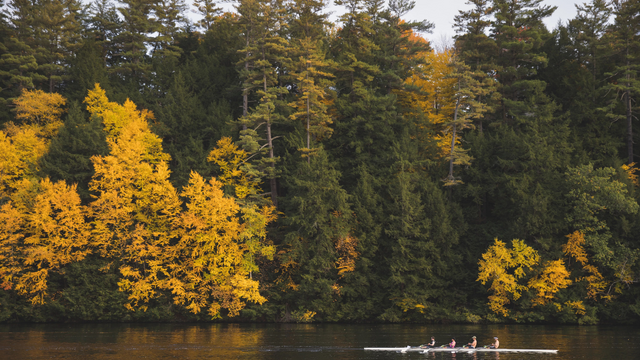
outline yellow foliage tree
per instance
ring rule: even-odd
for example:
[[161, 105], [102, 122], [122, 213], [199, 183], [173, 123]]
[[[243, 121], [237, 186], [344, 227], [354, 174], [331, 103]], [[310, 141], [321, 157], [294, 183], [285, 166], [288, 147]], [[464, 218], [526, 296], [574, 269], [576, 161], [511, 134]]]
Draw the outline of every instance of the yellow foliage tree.
[[0, 199], [9, 197], [22, 178], [35, 178], [38, 169], [37, 164], [39, 159], [46, 153], [51, 139], [57, 132], [63, 123], [60, 118], [64, 111], [63, 107], [66, 101], [60, 94], [48, 94], [38, 90], [24, 90], [20, 96], [14, 100], [16, 107], [16, 118], [24, 122], [19, 125], [9, 123], [5, 125], [5, 130], [0, 132]]
[[583, 231], [575, 231], [574, 233], [567, 235], [568, 240], [566, 244], [561, 247], [566, 257], [572, 258], [582, 265], [582, 271], [587, 275], [577, 278], [575, 282], [586, 281], [587, 285], [587, 292], [586, 297], [594, 300], [598, 298], [598, 296], [604, 297], [603, 292], [607, 285], [606, 281], [599, 271], [597, 267], [588, 263], [587, 253], [584, 248], [585, 240]]
[[[168, 156], [162, 151], [161, 140], [149, 130], [147, 120], [151, 117], [149, 112], [137, 110], [134, 104], [128, 101], [121, 105], [108, 101], [104, 92], [97, 85], [85, 100], [91, 113], [103, 118], [109, 131], [108, 142], [110, 155], [93, 157], [95, 173], [89, 188], [99, 194], [91, 206], [94, 221], [93, 242], [100, 254], [118, 264], [120, 290], [128, 294], [127, 308], [146, 310], [148, 301], [170, 290], [174, 304], [185, 304], [190, 311], [198, 314], [204, 307], [212, 317], [218, 317], [223, 307], [232, 316], [238, 314], [248, 300], [261, 303], [266, 300], [258, 293], [258, 282], [251, 279], [251, 271], [257, 270], [252, 257], [257, 253], [268, 257], [273, 255], [274, 247], [263, 245], [266, 234], [266, 224], [275, 218], [273, 207], [247, 203], [241, 206], [231, 197], [225, 197], [221, 187], [223, 183], [213, 180], [207, 182], [198, 174], [192, 174], [190, 182], [181, 195], [186, 198], [186, 212], [178, 194], [169, 181]], [[237, 168], [246, 158], [246, 154], [234, 146], [229, 139], [223, 139], [211, 156], [221, 166], [225, 183], [234, 186], [240, 197], [254, 192], [250, 178]]]
[[137, 308], [146, 310], [148, 301], [158, 295], [158, 289], [162, 289], [167, 277], [167, 248], [175, 236], [173, 226], [182, 207], [177, 192], [169, 181], [168, 154], [162, 152], [161, 139], [151, 132], [148, 125], [149, 113], [145, 111], [138, 111], [133, 103], [128, 100], [122, 105], [108, 101], [103, 90], [97, 84], [85, 100], [91, 113], [102, 118], [108, 131], [107, 141], [111, 153], [106, 156], [96, 156], [92, 158], [95, 174], [90, 184], [90, 189], [98, 193], [98, 197], [91, 205], [93, 220], [93, 243], [102, 257], [118, 262], [121, 278], [119, 288], [130, 296], [127, 306], [131, 311]]
[[628, 164], [624, 164], [620, 167], [624, 170], [628, 177], [636, 187], [640, 186], [640, 179], [637, 173], [639, 169], [636, 167], [636, 163], [635, 162]]
[[20, 255], [21, 251], [21, 246], [24, 235], [21, 230], [24, 222], [24, 218], [21, 212], [13, 206], [12, 202], [9, 201], [0, 207], [0, 289], [5, 290], [9, 290], [13, 288], [15, 278], [19, 273], [21, 269]]
[[207, 160], [213, 162], [219, 166], [222, 173], [217, 179], [225, 186], [231, 186], [234, 188], [235, 196], [240, 199], [243, 199], [250, 195], [256, 195], [258, 191], [258, 187], [260, 182], [259, 178], [252, 176], [244, 167], [247, 163], [249, 157], [247, 152], [237, 147], [229, 137], [223, 137], [217, 142], [217, 146], [210, 153]]
[[63, 106], [66, 104], [66, 99], [59, 94], [55, 93], [46, 93], [40, 90], [30, 90], [24, 89], [19, 97], [14, 100], [16, 108], [16, 119], [20, 120], [24, 120], [41, 124], [45, 124], [59, 121], [61, 116], [64, 112]]
[[337, 268], [339, 277], [343, 277], [347, 272], [353, 272], [355, 269], [356, 262], [360, 254], [356, 249], [358, 244], [357, 238], [350, 235], [348, 235], [345, 237], [337, 238], [335, 246], [338, 259], [336, 262], [336, 268]]
[[[0, 255], [0, 267], [3, 279], [3, 287], [16, 289], [20, 295], [27, 296], [33, 304], [43, 304], [49, 296], [47, 281], [51, 272], [63, 272], [64, 265], [81, 260], [89, 253], [88, 243], [90, 231], [86, 219], [87, 211], [83, 206], [74, 186], [69, 186], [63, 182], [52, 183], [46, 178], [35, 184], [25, 179], [19, 187], [15, 201], [3, 205], [0, 215], [4, 221], [0, 224], [1, 250], [5, 255]], [[13, 251], [12, 257], [7, 256], [8, 251]]]
[[23, 178], [34, 178], [38, 170], [37, 166], [37, 162], [40, 157], [45, 154], [49, 143], [39, 136], [37, 130], [32, 127], [18, 127], [14, 125], [9, 127], [10, 133], [0, 132], [0, 199], [10, 198], [15, 191], [18, 184]]
[[[447, 158], [450, 152], [452, 137], [452, 133], [448, 131], [446, 124], [452, 119], [456, 105], [456, 79], [449, 76], [455, 71], [451, 66], [454, 54], [452, 48], [440, 52], [432, 51], [423, 51], [413, 55], [422, 60], [423, 64], [418, 66], [410, 77], [405, 80], [406, 84], [417, 88], [420, 92], [402, 92], [399, 96], [399, 100], [407, 109], [411, 109], [407, 115], [416, 121], [419, 131], [417, 135], [424, 145], [436, 141], [436, 156], [442, 159]], [[414, 33], [409, 33], [409, 40], [416, 42], [426, 42], [427, 40]]]
[[569, 278], [570, 275], [565, 266], [563, 260], [559, 259], [547, 263], [541, 274], [529, 280], [528, 287], [535, 290], [536, 297], [532, 301], [533, 306], [542, 305], [552, 301], [558, 291], [568, 287], [572, 282]]
[[198, 313], [204, 308], [212, 318], [220, 317], [221, 308], [227, 309], [229, 316], [236, 316], [249, 300], [262, 304], [266, 299], [259, 294], [257, 281], [250, 279], [250, 273], [252, 268], [250, 256], [256, 252], [273, 257], [274, 248], [270, 246], [259, 246], [243, 240], [266, 236], [266, 224], [274, 218], [272, 207], [265, 207], [262, 213], [243, 214], [244, 224], [237, 215], [242, 211], [236, 200], [224, 196], [221, 183], [214, 179], [207, 182], [198, 174], [192, 173], [189, 184], [181, 194], [187, 199], [187, 209], [179, 218], [180, 237], [178, 242], [171, 250], [170, 278], [167, 282], [167, 287], [171, 290], [175, 304], [183, 304], [194, 313]]
[[[506, 316], [510, 313], [505, 306], [513, 300], [519, 299], [523, 291], [528, 290], [528, 286], [517, 282], [526, 275], [525, 269], [530, 270], [539, 263], [539, 255], [534, 249], [525, 244], [522, 240], [514, 239], [512, 242], [512, 248], [508, 249], [502, 241], [495, 239], [494, 243], [482, 256], [482, 260], [479, 261], [479, 276], [477, 280], [484, 285], [488, 282], [491, 282], [489, 290], [493, 294], [489, 296], [489, 303], [490, 309], [496, 313]], [[513, 273], [508, 272], [513, 269]]]

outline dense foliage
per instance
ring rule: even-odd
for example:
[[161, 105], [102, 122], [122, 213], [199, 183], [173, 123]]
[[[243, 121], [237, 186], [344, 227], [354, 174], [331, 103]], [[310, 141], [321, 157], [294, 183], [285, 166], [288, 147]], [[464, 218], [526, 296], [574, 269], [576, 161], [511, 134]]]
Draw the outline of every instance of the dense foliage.
[[95, 0], [86, 5], [76, 0], [5, 0], [0, 19], [0, 321], [120, 321], [237, 319], [256, 321], [401, 321], [635, 323], [640, 321], [640, 227], [638, 179], [634, 146], [640, 84], [640, 0], [594, 1], [577, 6], [578, 16], [550, 32], [542, 22], [556, 10], [539, 0], [471, 0], [455, 19], [456, 41], [435, 51], [422, 36], [432, 24], [402, 20], [415, 4], [409, 0], [334, 0], [343, 10], [336, 24], [329, 23], [324, 0], [237, 0], [234, 12], [224, 13], [213, 0], [194, 1], [202, 21], [191, 25], [184, 0]]

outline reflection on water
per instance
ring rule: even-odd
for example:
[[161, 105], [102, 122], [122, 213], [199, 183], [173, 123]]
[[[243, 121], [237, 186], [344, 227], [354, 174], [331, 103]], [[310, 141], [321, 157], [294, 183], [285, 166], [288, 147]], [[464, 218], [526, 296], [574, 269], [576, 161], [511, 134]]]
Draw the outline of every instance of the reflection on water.
[[[640, 358], [640, 329], [633, 327], [600, 327], [509, 325], [355, 325], [333, 324], [323, 325], [301, 324], [88, 324], [11, 325], [0, 325], [0, 359], [231, 359], [279, 360], [298, 359], [308, 360], [323, 359], [386, 359], [525, 360], [545, 360], [590, 359], [619, 360]], [[499, 336], [502, 348], [543, 348], [560, 350], [558, 354], [438, 353], [421, 354], [413, 353], [406, 354], [364, 351], [363, 347], [404, 347], [428, 342], [431, 336], [435, 336], [438, 345], [445, 343], [454, 336], [463, 344], [473, 335], [477, 336], [479, 345], [489, 344], [494, 336]]]

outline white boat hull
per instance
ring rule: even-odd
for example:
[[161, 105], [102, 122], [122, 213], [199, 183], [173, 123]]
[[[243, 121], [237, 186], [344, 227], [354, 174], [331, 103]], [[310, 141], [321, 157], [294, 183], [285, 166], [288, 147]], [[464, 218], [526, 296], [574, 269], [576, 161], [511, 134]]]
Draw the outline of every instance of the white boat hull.
[[497, 349], [483, 348], [469, 349], [471, 348], [431, 348], [407, 347], [401, 348], [364, 348], [364, 350], [373, 351], [388, 351], [404, 353], [409, 352], [425, 353], [436, 352], [464, 353], [485, 352], [494, 352], [517, 353], [521, 352], [530, 353], [557, 353], [559, 350], [541, 349], [513, 349], [501, 348]]

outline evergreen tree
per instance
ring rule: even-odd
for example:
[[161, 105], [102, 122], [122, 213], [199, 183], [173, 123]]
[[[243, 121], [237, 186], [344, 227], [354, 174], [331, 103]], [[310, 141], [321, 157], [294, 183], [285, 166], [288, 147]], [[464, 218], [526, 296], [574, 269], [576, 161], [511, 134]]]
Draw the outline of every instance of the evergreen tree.
[[74, 53], [81, 44], [81, 28], [80, 17], [81, 4], [75, 0], [46, 0], [39, 1], [34, 16], [34, 44], [37, 48], [35, 56], [39, 64], [38, 71], [48, 79], [45, 87], [50, 92], [57, 90], [56, 85], [69, 78], [66, 74], [69, 61]]
[[9, 101], [19, 96], [23, 89], [33, 89], [38, 82], [47, 79], [37, 72], [38, 66], [35, 55], [35, 49], [33, 41], [33, 15], [36, 11], [34, 3], [24, 0], [12, 0], [6, 6], [6, 12], [3, 11], [0, 44], [0, 102], [3, 106], [0, 121], [5, 122], [13, 117], [8, 113]]
[[[274, 124], [283, 123], [287, 118], [283, 113], [285, 105], [282, 96], [288, 93], [288, 89], [282, 86], [279, 77], [279, 70], [288, 62], [287, 55], [287, 41], [284, 37], [284, 30], [287, 26], [287, 19], [285, 15], [285, 9], [281, 0], [264, 1], [255, 5], [251, 0], [246, 3], [247, 7], [258, 5], [258, 9], [251, 8], [246, 10], [249, 17], [256, 13], [260, 15], [255, 23], [251, 23], [252, 19], [246, 19], [247, 23], [256, 25], [253, 31], [258, 31], [253, 44], [248, 40], [249, 46], [242, 50], [253, 59], [253, 71], [243, 73], [244, 81], [250, 83], [250, 87], [245, 86], [244, 96], [248, 96], [247, 90], [251, 87], [255, 88], [255, 94], [259, 100], [253, 110], [239, 120], [243, 128], [240, 138], [244, 149], [250, 153], [259, 153], [263, 148], [266, 153], [260, 160], [258, 167], [269, 180], [271, 198], [273, 203], [277, 208], [278, 200], [277, 174], [276, 165], [277, 159], [274, 149], [274, 139], [279, 136], [274, 135]], [[259, 128], [264, 128], [264, 137], [258, 133]], [[248, 65], [247, 58], [245, 58], [245, 69]]]
[[[479, 70], [485, 73], [490, 74], [497, 70], [497, 65], [494, 63], [498, 53], [498, 47], [495, 40], [487, 35], [491, 25], [489, 17], [494, 9], [490, 7], [490, 0], [471, 0], [466, 3], [475, 7], [467, 11], [459, 11], [459, 14], [455, 16], [454, 26], [458, 34], [455, 38], [455, 47], [458, 57], [475, 71]], [[492, 93], [494, 99], [484, 98], [480, 95], [476, 100], [481, 103], [485, 103], [489, 105], [497, 100], [494, 96], [498, 93]], [[484, 119], [478, 117], [474, 123], [479, 132], [483, 132], [483, 127]], [[487, 117], [492, 118], [492, 112], [488, 112]]]
[[451, 306], [452, 295], [447, 296], [456, 274], [455, 267], [461, 258], [452, 249], [458, 242], [458, 234], [452, 226], [450, 211], [447, 207], [443, 192], [421, 173], [412, 168], [411, 164], [399, 158], [395, 165], [397, 169], [396, 175], [388, 189], [388, 199], [390, 203], [385, 213], [387, 217], [384, 227], [384, 234], [391, 240], [380, 249], [385, 259], [385, 271], [383, 275], [387, 296], [391, 302], [379, 318], [382, 320], [395, 322], [407, 315], [414, 319], [437, 318], [447, 303]]
[[197, 11], [203, 18], [196, 24], [200, 27], [206, 32], [212, 29], [213, 24], [216, 20], [216, 18], [220, 13], [222, 9], [218, 7], [215, 1], [211, 0], [195, 0], [194, 3], [198, 11]]
[[354, 271], [351, 267], [344, 268], [340, 271], [340, 258], [357, 256], [354, 252], [339, 253], [346, 243], [357, 241], [351, 233], [352, 214], [348, 204], [348, 195], [339, 184], [339, 173], [331, 164], [326, 153], [320, 149], [310, 162], [302, 161], [295, 155], [291, 169], [283, 178], [287, 191], [287, 199], [283, 204], [287, 217], [284, 222], [289, 230], [285, 235], [283, 246], [289, 250], [281, 257], [280, 262], [295, 264], [295, 271], [292, 275], [297, 289], [287, 301], [293, 310], [294, 317], [299, 318], [309, 311], [317, 313], [322, 320], [336, 321], [340, 319], [337, 301], [340, 297], [340, 273]]
[[295, 101], [289, 104], [294, 108], [294, 113], [290, 116], [292, 120], [300, 119], [305, 124], [306, 134], [306, 146], [302, 150], [303, 156], [309, 158], [316, 151], [312, 149], [311, 139], [319, 140], [330, 137], [332, 130], [330, 126], [333, 122], [327, 110], [333, 101], [333, 92], [331, 88], [335, 85], [332, 81], [333, 76], [330, 72], [331, 63], [326, 59], [324, 41], [323, 26], [326, 21], [326, 15], [321, 14], [323, 3], [315, 0], [299, 0], [293, 3], [293, 12], [295, 16], [291, 30], [292, 38], [290, 51], [292, 62], [288, 66], [297, 97]]
[[117, 55], [120, 59], [117, 65], [110, 69], [116, 74], [117, 83], [123, 86], [122, 91], [129, 97], [133, 99], [138, 100], [145, 91], [147, 86], [151, 80], [151, 65], [148, 59], [147, 49], [147, 45], [149, 45], [151, 33], [156, 30], [154, 18], [152, 16], [154, 3], [150, 0], [124, 0], [121, 7], [116, 8], [123, 19], [121, 30], [114, 40], [118, 49]]
[[119, 16], [117, 8], [108, 0], [97, 0], [90, 4], [88, 17], [86, 26], [88, 31], [87, 36], [94, 38], [96, 43], [101, 47], [101, 57], [105, 66], [112, 67], [116, 67], [122, 60], [119, 55], [121, 50], [116, 45], [116, 40], [122, 30], [123, 23]]
[[[615, 21], [609, 40], [616, 58], [616, 66], [613, 71], [606, 74], [612, 81], [604, 88], [618, 95], [611, 99], [610, 105], [603, 109], [612, 121], [625, 120], [626, 128], [627, 158], [628, 165], [634, 163], [633, 142], [634, 142], [633, 127], [635, 97], [640, 96], [640, 80], [638, 79], [640, 51], [640, 2], [636, 0], [628, 0], [626, 1], [616, 1], [614, 9]], [[618, 99], [623, 100], [621, 105]], [[616, 108], [622, 105], [621, 109]]]
[[64, 94], [71, 100], [80, 101], [86, 97], [87, 89], [91, 89], [97, 82], [110, 93], [111, 91], [110, 80], [108, 70], [103, 57], [103, 49], [99, 42], [93, 39], [87, 39], [77, 51], [74, 56], [69, 62], [70, 67], [68, 71], [69, 78], [65, 83]]
[[[210, 168], [206, 160], [209, 152], [213, 147], [215, 141], [224, 135], [223, 128], [225, 122], [231, 122], [230, 111], [218, 103], [218, 110], [214, 113], [205, 113], [205, 109], [187, 85], [183, 76], [179, 71], [175, 76], [171, 87], [162, 101], [163, 105], [157, 112], [158, 126], [154, 129], [163, 139], [163, 148], [171, 155], [172, 183], [178, 188], [187, 185], [191, 172], [195, 171], [202, 175], [210, 175]], [[214, 115], [218, 119], [212, 119]]]
[[63, 180], [70, 184], [77, 184], [77, 190], [80, 197], [86, 202], [91, 199], [89, 191], [89, 182], [94, 174], [91, 158], [96, 155], [106, 155], [108, 151], [105, 134], [102, 129], [103, 125], [101, 119], [93, 116], [89, 122], [77, 102], [72, 102], [68, 112], [67, 118], [50, 145], [48, 151], [39, 161], [42, 177], [48, 176], [53, 182]]

